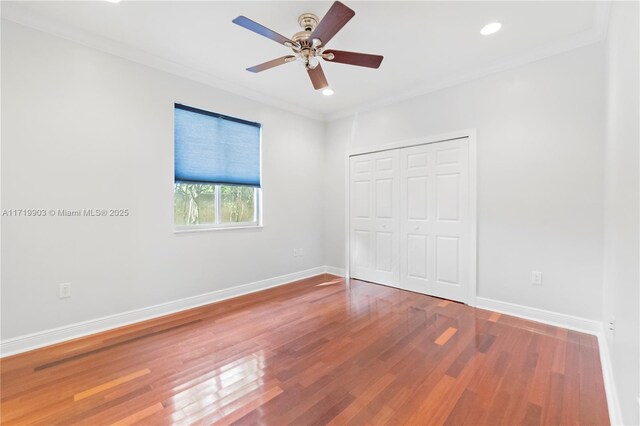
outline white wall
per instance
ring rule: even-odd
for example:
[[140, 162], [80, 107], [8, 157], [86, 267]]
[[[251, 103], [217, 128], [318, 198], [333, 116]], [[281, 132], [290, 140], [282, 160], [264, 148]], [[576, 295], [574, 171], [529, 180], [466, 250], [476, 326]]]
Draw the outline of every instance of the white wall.
[[345, 152], [350, 140], [355, 120], [349, 119], [343, 119], [329, 123], [325, 132], [326, 138], [325, 143], [326, 147], [325, 170], [325, 192], [324, 197], [327, 201], [324, 206], [325, 216], [325, 246], [326, 264], [342, 269], [345, 267], [345, 195], [346, 197], [345, 186], [346, 157]]
[[[371, 146], [469, 128], [477, 128], [478, 188], [478, 292], [479, 296], [596, 320], [601, 319], [603, 212], [604, 65], [604, 45], [599, 43], [486, 77], [478, 80], [383, 107], [331, 123], [327, 131], [328, 147], [326, 198], [326, 226], [328, 231], [341, 233], [327, 240], [326, 250], [329, 265], [344, 267], [344, 151], [354, 147]], [[531, 270], [543, 271], [544, 286], [530, 285]]]
[[639, 244], [639, 198], [640, 194], [639, 177], [640, 112], [639, 95], [640, 85], [639, 48], [639, 8], [637, 2], [615, 2], [612, 7], [607, 44], [608, 53], [607, 60], [607, 130], [605, 150], [605, 273], [603, 297], [604, 304], [603, 323], [608, 323], [613, 316], [616, 324], [615, 333], [607, 332], [607, 340], [618, 397], [625, 425], [639, 424], [638, 405], [640, 368], [639, 337], [639, 290], [640, 280], [639, 259], [640, 255]]
[[[2, 218], [2, 335], [4, 339], [282, 275], [323, 265], [322, 171], [324, 124], [285, 112], [225, 92], [140, 65], [3, 20], [2, 33], [2, 209], [33, 208], [129, 208], [132, 214], [127, 218]], [[173, 234], [173, 103], [178, 102], [263, 123], [264, 230]], [[72, 282], [72, 298], [63, 300], [57, 298], [57, 283]], [[304, 248], [304, 257], [293, 259], [292, 248]]]

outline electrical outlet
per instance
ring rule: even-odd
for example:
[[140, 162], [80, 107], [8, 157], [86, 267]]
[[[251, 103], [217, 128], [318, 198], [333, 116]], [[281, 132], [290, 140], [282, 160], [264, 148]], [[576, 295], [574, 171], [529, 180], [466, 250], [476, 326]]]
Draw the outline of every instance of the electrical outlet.
[[612, 334], [615, 334], [616, 322], [615, 317], [611, 315], [608, 326], [609, 330]]
[[60, 283], [59, 286], [59, 294], [58, 294], [60, 299], [66, 298], [70, 298], [71, 296], [71, 283]]
[[293, 257], [297, 257], [299, 256], [299, 252], [298, 249], [293, 249]]
[[542, 284], [542, 272], [538, 271], [532, 271], [531, 276], [531, 284], [541, 286]]

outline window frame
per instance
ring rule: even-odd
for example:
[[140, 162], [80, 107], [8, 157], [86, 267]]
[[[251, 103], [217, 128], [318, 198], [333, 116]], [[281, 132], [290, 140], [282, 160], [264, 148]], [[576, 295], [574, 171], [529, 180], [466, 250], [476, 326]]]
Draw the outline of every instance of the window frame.
[[[221, 186], [232, 186], [228, 184], [209, 182], [199, 182], [215, 186], [215, 203], [216, 223], [211, 223], [191, 225], [180, 225], [176, 224], [175, 213], [175, 185], [180, 182], [175, 180], [175, 172], [174, 175], [172, 194], [173, 200], [172, 205], [174, 233], [185, 233], [205, 231], [236, 230], [263, 229], [263, 190], [262, 167], [262, 126], [260, 123], [259, 130], [259, 153], [260, 181], [261, 185], [258, 187], [254, 186], [254, 196], [255, 220], [250, 222], [235, 222], [221, 223]], [[243, 123], [253, 123], [253, 122], [230, 116], [209, 111], [201, 108], [191, 107], [185, 104], [176, 103], [172, 104], [175, 112], [176, 105], [179, 105], [206, 113], [213, 116], [220, 117]], [[248, 185], [238, 185], [245, 187], [252, 187]]]
[[[244, 229], [259, 229], [263, 227], [262, 214], [262, 188], [254, 187], [254, 196], [255, 214], [256, 220], [249, 222], [233, 222], [221, 223], [221, 189], [222, 184], [215, 184], [211, 183], [215, 188], [215, 201], [216, 223], [212, 223], [189, 225], [179, 225], [175, 223], [175, 210], [173, 215], [174, 229], [174, 233], [201, 231], [221, 230]], [[173, 192], [174, 201], [175, 203], [175, 188]]]

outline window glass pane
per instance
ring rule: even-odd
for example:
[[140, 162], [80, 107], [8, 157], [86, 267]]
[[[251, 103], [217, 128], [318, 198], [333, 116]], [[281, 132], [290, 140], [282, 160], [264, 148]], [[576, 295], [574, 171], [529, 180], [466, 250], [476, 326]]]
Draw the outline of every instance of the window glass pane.
[[221, 223], [256, 222], [255, 212], [256, 198], [256, 191], [254, 187], [238, 186], [226, 186], [222, 185], [220, 190], [221, 196]]
[[174, 209], [175, 225], [215, 224], [216, 218], [215, 185], [209, 184], [181, 183], [177, 182], [174, 186]]

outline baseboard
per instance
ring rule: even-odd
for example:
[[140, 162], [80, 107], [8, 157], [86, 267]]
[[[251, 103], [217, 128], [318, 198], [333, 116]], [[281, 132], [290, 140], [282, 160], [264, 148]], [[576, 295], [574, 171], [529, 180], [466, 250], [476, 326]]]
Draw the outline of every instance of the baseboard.
[[314, 268], [233, 287], [143, 308], [94, 319], [0, 341], [0, 357], [4, 357], [43, 347], [127, 325], [167, 315], [208, 304], [278, 286], [325, 273], [335, 274], [336, 268], [321, 266]]
[[604, 383], [610, 420], [611, 425], [622, 425], [623, 423], [621, 407], [619, 401], [612, 368], [611, 359], [606, 337], [602, 330], [597, 334], [598, 340], [599, 350], [602, 368], [603, 379]]
[[480, 297], [476, 297], [476, 307], [539, 322], [598, 336], [603, 328], [601, 322], [589, 319], [521, 305]]
[[341, 277], [345, 277], [345, 270], [346, 269], [337, 267], [331, 266], [325, 266], [325, 272], [334, 275]]

